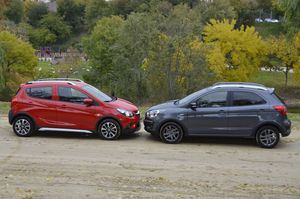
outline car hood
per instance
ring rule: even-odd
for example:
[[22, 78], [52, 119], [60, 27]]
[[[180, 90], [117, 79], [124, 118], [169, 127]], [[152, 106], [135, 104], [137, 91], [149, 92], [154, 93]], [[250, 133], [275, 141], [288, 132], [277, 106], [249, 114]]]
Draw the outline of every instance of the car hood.
[[150, 108], [149, 109], [149, 110], [153, 110], [162, 109], [171, 108], [177, 106], [173, 103], [177, 100], [170, 100], [172, 101], [168, 101], [154, 106]]
[[133, 112], [137, 111], [138, 110], [137, 106], [136, 106], [132, 103], [126, 100], [119, 98], [117, 98], [117, 100], [109, 102], [108, 103], [111, 107], [116, 108], [118, 108], [126, 110]]

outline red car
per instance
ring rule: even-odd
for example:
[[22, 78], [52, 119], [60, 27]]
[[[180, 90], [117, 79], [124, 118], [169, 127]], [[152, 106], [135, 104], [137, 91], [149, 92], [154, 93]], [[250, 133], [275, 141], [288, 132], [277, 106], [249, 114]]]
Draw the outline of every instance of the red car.
[[56, 79], [43, 79], [22, 84], [16, 95], [11, 102], [11, 109], [9, 112], [9, 122], [12, 124], [14, 132], [19, 136], [27, 137], [32, 135], [36, 131], [61, 131], [74, 132], [97, 133], [103, 138], [109, 140], [117, 139], [123, 133], [132, 133], [140, 129], [140, 114], [137, 107], [133, 104], [125, 100], [107, 95], [96, 88], [80, 80], [74, 79], [64, 79], [58, 78]]

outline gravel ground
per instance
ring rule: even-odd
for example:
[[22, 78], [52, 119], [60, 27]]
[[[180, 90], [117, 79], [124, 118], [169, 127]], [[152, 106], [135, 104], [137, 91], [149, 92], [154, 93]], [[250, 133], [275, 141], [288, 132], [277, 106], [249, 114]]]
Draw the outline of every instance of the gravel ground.
[[22, 138], [15, 136], [5, 116], [0, 116], [0, 198], [209, 198], [300, 198], [300, 126], [294, 126], [291, 136], [282, 139], [278, 146], [274, 149], [270, 150], [257, 147], [252, 140], [241, 139], [207, 138], [193, 138], [185, 139], [183, 143], [176, 145], [169, 145], [161, 143], [142, 130], [134, 135], [124, 137], [116, 141], [104, 141], [93, 135], [89, 135], [69, 133], [41, 133], [31, 138]]

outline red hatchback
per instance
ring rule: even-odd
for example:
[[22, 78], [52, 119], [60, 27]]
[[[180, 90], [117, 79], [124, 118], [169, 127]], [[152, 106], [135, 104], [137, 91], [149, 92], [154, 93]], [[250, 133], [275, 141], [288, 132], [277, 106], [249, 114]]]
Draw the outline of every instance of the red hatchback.
[[117, 139], [123, 133], [131, 133], [140, 129], [140, 114], [137, 107], [133, 104], [125, 100], [107, 95], [96, 88], [80, 80], [74, 79], [59, 79], [43, 79], [22, 84], [16, 95], [12, 100], [11, 105], [11, 109], [9, 112], [9, 122], [13, 125], [13, 129], [16, 134], [23, 137], [32, 135], [36, 131], [64, 131], [73, 132], [98, 133], [102, 138], [110, 140]]

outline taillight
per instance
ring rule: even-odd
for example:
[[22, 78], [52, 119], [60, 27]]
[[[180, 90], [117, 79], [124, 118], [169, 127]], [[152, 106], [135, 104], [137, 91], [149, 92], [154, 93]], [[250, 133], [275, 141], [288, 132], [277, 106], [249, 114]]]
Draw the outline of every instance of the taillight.
[[286, 116], [287, 114], [287, 108], [285, 106], [281, 105], [277, 106], [274, 106], [274, 109], [282, 115], [282, 116]]

